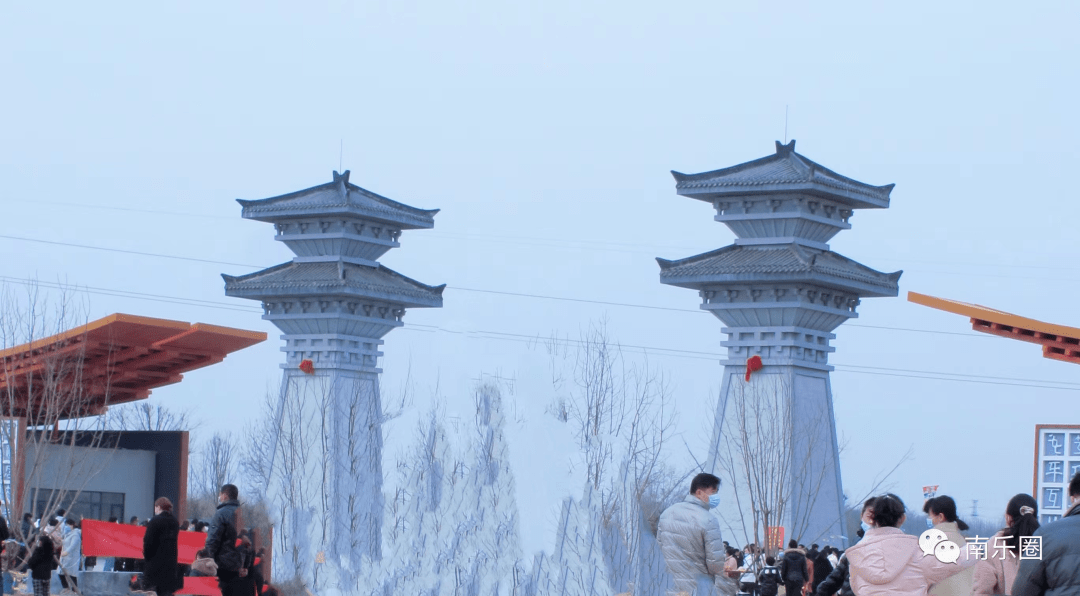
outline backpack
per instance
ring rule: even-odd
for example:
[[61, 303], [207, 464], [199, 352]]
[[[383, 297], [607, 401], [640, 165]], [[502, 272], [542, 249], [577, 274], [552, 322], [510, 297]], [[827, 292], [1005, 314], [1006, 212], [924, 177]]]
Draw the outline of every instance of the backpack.
[[762, 593], [776, 594], [778, 585], [781, 583], [781, 575], [779, 569], [774, 566], [767, 566], [759, 573], [759, 582]]

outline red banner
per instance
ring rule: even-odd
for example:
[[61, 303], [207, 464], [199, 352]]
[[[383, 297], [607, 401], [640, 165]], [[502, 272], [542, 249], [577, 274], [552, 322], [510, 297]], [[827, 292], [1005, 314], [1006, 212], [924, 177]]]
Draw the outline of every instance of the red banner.
[[784, 550], [784, 527], [780, 526], [769, 526], [766, 530], [766, 549], [772, 552], [778, 552]]
[[[145, 527], [91, 520], [87, 519], [82, 521], [82, 546], [83, 556], [115, 557], [143, 559], [143, 540], [145, 533]], [[206, 533], [199, 532], [181, 531], [178, 537], [178, 564], [190, 565], [195, 559], [196, 552], [205, 547]]]
[[213, 577], [183, 577], [184, 583], [183, 587], [176, 592], [177, 595], [214, 596], [221, 596], [221, 592], [219, 588], [217, 578]]

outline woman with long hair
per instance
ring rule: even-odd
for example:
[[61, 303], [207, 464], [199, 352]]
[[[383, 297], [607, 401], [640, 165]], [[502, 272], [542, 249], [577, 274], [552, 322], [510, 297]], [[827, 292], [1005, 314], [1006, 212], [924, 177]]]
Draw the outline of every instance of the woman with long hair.
[[[944, 532], [947, 539], [961, 546], [966, 545], [966, 538], [960, 533], [970, 528], [967, 524], [958, 518], [955, 501], [951, 496], [942, 495], [930, 499], [925, 502], [923, 510], [933, 524], [933, 528]], [[974, 568], [959, 573], [933, 586], [930, 592], [930, 596], [969, 596], [971, 592]]]
[[1022, 537], [1031, 537], [1039, 527], [1037, 501], [1030, 495], [1021, 493], [1016, 495], [1008, 502], [1005, 513], [1007, 527], [999, 531], [987, 544], [986, 559], [979, 561], [975, 568], [972, 587], [972, 596], [989, 596], [997, 594], [1010, 595], [1019, 566], [1018, 554]]
[[930, 587], [963, 570], [973, 567], [979, 560], [971, 554], [971, 548], [956, 544], [958, 559], [951, 562], [932, 556], [926, 556], [920, 547], [918, 538], [904, 533], [900, 528], [906, 519], [905, 507], [901, 499], [892, 493], [875, 498], [872, 509], [872, 527], [866, 531], [864, 539], [844, 552], [850, 566], [850, 585], [855, 595], [862, 596], [926, 596]]
[[733, 547], [727, 547], [726, 556], [724, 567], [725, 576], [732, 578], [738, 578], [738, 571], [739, 566], [737, 557], [738, 555], [738, 550]]

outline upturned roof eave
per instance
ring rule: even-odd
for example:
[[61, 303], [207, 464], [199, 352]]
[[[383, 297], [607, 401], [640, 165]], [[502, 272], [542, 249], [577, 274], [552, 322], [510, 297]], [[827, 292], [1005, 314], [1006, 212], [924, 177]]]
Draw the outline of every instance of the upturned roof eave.
[[[879, 186], [868, 184], [840, 174], [796, 152], [794, 139], [785, 145], [776, 140], [774, 154], [725, 168], [694, 174], [687, 174], [672, 170], [672, 174], [677, 183], [678, 195], [689, 196], [695, 194], [730, 195], [761, 194], [766, 192], [801, 191], [837, 197], [864, 204], [858, 208], [888, 208], [891, 192], [895, 185], [891, 184]], [[786, 162], [805, 179], [790, 183], [758, 184], [744, 184], [704, 186], [700, 192], [683, 193], [694, 184], [717, 179], [729, 178], [745, 171], [764, 167], [777, 162]]]
[[391, 207], [414, 213], [418, 215], [426, 215], [433, 216], [438, 213], [439, 209], [427, 210], [404, 204], [359, 186], [348, 181], [349, 171], [345, 171], [344, 175], [339, 175], [335, 172], [335, 180], [308, 188], [267, 198], [250, 200], [236, 199], [243, 205], [266, 205], [298, 198], [320, 191], [334, 191], [346, 189], [363, 194], [368, 197]]
[[670, 171], [678, 184], [684, 181], [693, 181], [702, 180], [735, 174], [752, 168], [766, 165], [786, 158], [786, 154], [779, 153], [779, 143], [778, 145], [778, 152], [773, 154], [731, 166], [710, 171], [691, 174], [684, 173], [673, 170]]
[[412, 308], [441, 308], [443, 304], [442, 296], [434, 293], [424, 296], [417, 294], [394, 291], [389, 288], [368, 287], [364, 288], [339, 285], [313, 285], [299, 283], [291, 287], [260, 287], [226, 286], [226, 295], [231, 297], [264, 301], [292, 298], [299, 299], [369, 299], [380, 300]]
[[[433, 227], [433, 218], [439, 211], [418, 208], [395, 201], [349, 182], [350, 170], [340, 174], [334, 170], [332, 181], [305, 189], [263, 199], [251, 200], [236, 199], [244, 209], [246, 218], [267, 221], [265, 214], [258, 218], [251, 216], [251, 211], [264, 208], [271, 212], [282, 212], [282, 218], [301, 217], [308, 214], [294, 215], [291, 210], [280, 207], [281, 204], [321, 192], [337, 194], [341, 199], [341, 205], [357, 206], [348, 199], [349, 193], [357, 193], [393, 212], [399, 212], [401, 218], [407, 218], [420, 227]], [[380, 216], [382, 221], [393, 223], [400, 223], [384, 214]], [[309, 206], [301, 205], [297, 210], [306, 210]], [[310, 208], [317, 210], [317, 205]], [[329, 205], [337, 206], [336, 202]]]
[[[853, 293], [863, 297], [894, 297], [898, 295], [899, 287], [895, 281], [889, 286], [875, 284], [820, 272], [776, 272], [770, 273], [693, 274], [683, 275], [666, 275], [662, 272], [660, 280], [662, 284], [698, 290], [725, 285], [760, 283], [807, 283]], [[894, 275], [898, 281], [900, 271], [894, 274], [887, 274], [891, 279]]]
[[[253, 208], [245, 204], [241, 215], [245, 219], [271, 223], [283, 220], [325, 216], [351, 216], [397, 226], [403, 229], [434, 229], [434, 220], [411, 216], [403, 217], [396, 217], [365, 208], [352, 203], [340, 203], [331, 205], [298, 206], [287, 209], [283, 208], [257, 207]], [[244, 201], [238, 200], [242, 205]]]
[[882, 209], [890, 207], [890, 200], [854, 192], [850, 190], [830, 187], [814, 181], [794, 183], [752, 184], [740, 185], [725, 185], [690, 187], [677, 185], [676, 190], [678, 195], [710, 203], [719, 198], [735, 198], [749, 196], [790, 193], [803, 193], [830, 199], [857, 209]]
[[[261, 300], [269, 298], [330, 296], [375, 298], [404, 303], [410, 299], [413, 307], [427, 307], [438, 308], [442, 306], [442, 295], [446, 285], [430, 286], [408, 277], [380, 264], [376, 270], [380, 274], [395, 278], [411, 286], [413, 290], [407, 291], [375, 283], [349, 281], [330, 275], [323, 279], [292, 281], [260, 281], [259, 279], [290, 268], [306, 268], [313, 264], [288, 262], [242, 276], [222, 275], [227, 296]], [[351, 268], [364, 266], [347, 265]]]

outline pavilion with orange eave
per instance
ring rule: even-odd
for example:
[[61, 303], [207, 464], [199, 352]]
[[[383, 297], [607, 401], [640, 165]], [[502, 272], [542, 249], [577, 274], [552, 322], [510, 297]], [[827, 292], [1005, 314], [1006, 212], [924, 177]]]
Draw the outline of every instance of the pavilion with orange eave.
[[1043, 346], [1043, 356], [1052, 359], [1080, 364], [1080, 328], [1048, 323], [978, 305], [911, 292], [908, 292], [908, 301], [944, 311], [968, 317], [973, 329], [976, 331], [1037, 344]]
[[[121, 314], [114, 314], [65, 332], [0, 351], [0, 416], [18, 421], [17, 437], [25, 437], [30, 425], [45, 423], [55, 425], [61, 420], [104, 414], [107, 407], [146, 399], [153, 389], [182, 381], [183, 373], [221, 362], [227, 355], [266, 340], [266, 333], [205, 324]], [[65, 382], [79, 385], [59, 393], [62, 397], [49, 414], [46, 422], [35, 407], [43, 398], [42, 391], [57, 380], [48, 378], [59, 368], [66, 369]], [[24, 506], [24, 476], [25, 454], [16, 454], [13, 459], [14, 503]], [[185, 431], [180, 466], [178, 511], [182, 513], [187, 479], [187, 452]]]
[[[968, 317], [975, 331], [1041, 345], [1043, 356], [1050, 359], [1080, 364], [1080, 328], [1049, 323], [977, 305], [910, 292], [907, 299], [914, 303]], [[1065, 507], [1068, 481], [1075, 474], [1080, 474], [1080, 424], [1035, 424], [1032, 491], [1039, 505], [1040, 522], [1045, 524], [1060, 519]]]

